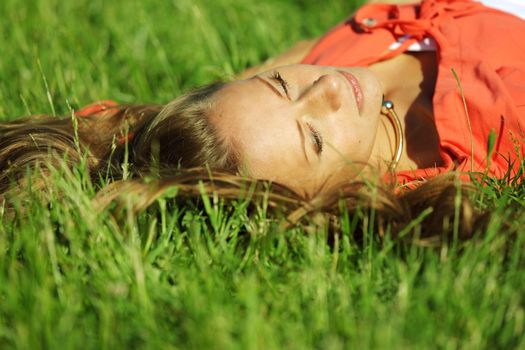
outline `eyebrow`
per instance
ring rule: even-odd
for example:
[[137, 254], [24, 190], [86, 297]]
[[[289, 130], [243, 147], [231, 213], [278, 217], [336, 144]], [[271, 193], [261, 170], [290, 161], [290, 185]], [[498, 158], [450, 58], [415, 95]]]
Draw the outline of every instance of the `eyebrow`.
[[255, 75], [253, 78], [263, 83], [267, 86], [278, 96], [282, 98], [285, 98], [285, 96], [272, 84], [259, 76]]
[[296, 124], [299, 132], [299, 136], [301, 140], [301, 147], [305, 158], [308, 164], [310, 164], [310, 161], [307, 154], [306, 147], [306, 142], [305, 140], [306, 138], [304, 134], [304, 129], [298, 120], [297, 122], [296, 120]]

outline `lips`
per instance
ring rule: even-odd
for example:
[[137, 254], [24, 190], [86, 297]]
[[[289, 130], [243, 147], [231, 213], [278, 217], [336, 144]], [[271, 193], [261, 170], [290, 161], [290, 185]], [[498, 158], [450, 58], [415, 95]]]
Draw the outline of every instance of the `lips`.
[[364, 102], [364, 96], [358, 81], [355, 77], [355, 76], [348, 72], [344, 71], [339, 71], [346, 79], [349, 83], [354, 94], [356, 101], [357, 106], [360, 112], [362, 110]]

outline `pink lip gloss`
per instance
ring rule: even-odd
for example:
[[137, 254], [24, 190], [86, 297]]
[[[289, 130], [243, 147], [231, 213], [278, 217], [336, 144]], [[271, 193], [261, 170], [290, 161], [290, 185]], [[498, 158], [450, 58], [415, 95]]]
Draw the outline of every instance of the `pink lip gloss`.
[[339, 71], [346, 79], [349, 83], [351, 87], [355, 97], [357, 106], [360, 112], [361, 112], [363, 106], [364, 100], [363, 93], [360, 86], [358, 81], [355, 77], [355, 76], [348, 72], [343, 71]]

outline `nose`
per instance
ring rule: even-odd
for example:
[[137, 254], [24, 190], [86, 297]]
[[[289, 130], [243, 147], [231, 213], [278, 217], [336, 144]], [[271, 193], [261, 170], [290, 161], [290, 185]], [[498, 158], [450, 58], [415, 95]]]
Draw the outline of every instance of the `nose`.
[[303, 95], [301, 98], [309, 108], [313, 109], [313, 112], [335, 112], [341, 108], [342, 100], [341, 96], [342, 86], [342, 82], [341, 78], [334, 74], [326, 74], [318, 78]]

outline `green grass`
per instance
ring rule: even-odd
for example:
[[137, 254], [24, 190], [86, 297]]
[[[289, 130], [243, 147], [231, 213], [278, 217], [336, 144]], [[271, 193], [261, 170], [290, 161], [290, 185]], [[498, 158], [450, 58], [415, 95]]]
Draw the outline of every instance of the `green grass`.
[[[485, 237], [462, 245], [453, 244], [436, 250], [368, 239], [361, 248], [352, 241], [352, 225], [342, 225], [342, 237], [331, 247], [324, 232], [306, 234], [300, 227], [282, 232], [261, 206], [250, 212], [242, 200], [228, 204], [212, 198], [209, 206], [197, 206], [190, 202], [162, 200], [136, 217], [128, 212], [117, 225], [106, 211], [98, 215], [91, 201], [96, 191], [82, 172], [57, 171], [48, 205], [27, 187], [28, 197], [17, 205], [26, 214], [17, 218], [2, 217], [0, 229], [0, 348], [112, 349], [116, 348], [233, 349], [335, 349], [352, 348], [419, 349], [424, 348], [465, 349], [525, 348], [525, 242], [524, 185], [493, 182], [474, 197], [478, 206], [495, 212]], [[255, 2], [251, 0], [104, 1], [100, 0], [3, 0], [0, 4], [0, 38], [0, 120], [8, 120], [30, 113], [63, 114], [95, 100], [111, 98], [125, 103], [142, 102], [164, 103], [191, 87], [230, 76], [281, 51], [300, 39], [317, 36], [349, 14], [355, 6], [350, 0], [300, 0]]]

